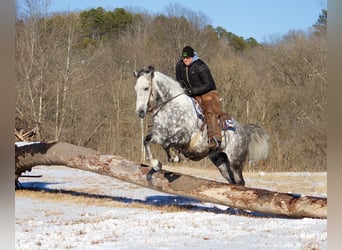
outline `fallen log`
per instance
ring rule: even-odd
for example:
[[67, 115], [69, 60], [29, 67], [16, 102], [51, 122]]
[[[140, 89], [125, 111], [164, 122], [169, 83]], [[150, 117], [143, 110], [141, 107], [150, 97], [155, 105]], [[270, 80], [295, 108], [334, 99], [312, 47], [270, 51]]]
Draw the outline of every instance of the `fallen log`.
[[196, 199], [205, 202], [209, 202], [223, 205], [239, 209], [248, 210], [259, 213], [296, 218], [310, 217], [311, 218], [327, 218], [327, 198], [283, 193], [260, 189], [232, 185], [182, 174], [165, 171], [163, 170], [156, 172], [149, 166], [143, 166], [119, 157], [111, 155], [104, 155], [91, 149], [77, 146], [68, 143], [60, 142], [43, 142], [20, 146], [15, 146], [15, 167], [16, 183], [23, 172], [31, 170], [33, 166], [42, 165], [62, 165], [113, 177], [124, 181], [167, 193]]

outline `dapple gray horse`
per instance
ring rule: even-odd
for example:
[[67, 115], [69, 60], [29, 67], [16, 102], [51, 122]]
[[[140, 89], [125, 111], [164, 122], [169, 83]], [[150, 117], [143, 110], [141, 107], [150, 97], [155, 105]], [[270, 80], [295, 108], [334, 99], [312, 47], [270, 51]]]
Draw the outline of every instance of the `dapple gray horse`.
[[[243, 166], [249, 156], [250, 161], [256, 162], [267, 158], [269, 149], [268, 140], [268, 135], [259, 126], [252, 124], [241, 124], [235, 121], [236, 130], [222, 130], [222, 139], [221, 148], [213, 152], [209, 152], [206, 126], [201, 129], [203, 121], [199, 116], [194, 105], [194, 99], [185, 94], [184, 90], [178, 82], [162, 73], [149, 66], [147, 70], [144, 69], [134, 73], [137, 78], [135, 89], [137, 97], [136, 104], [136, 112], [141, 118], [145, 117], [147, 113], [151, 112], [153, 117], [153, 127], [151, 133], [144, 138], [144, 144], [146, 152], [146, 160], [149, 160], [154, 170], [161, 170], [162, 164], [158, 159], [154, 159], [151, 152], [150, 143], [156, 143], [162, 145], [167, 154], [169, 162], [180, 162], [179, 153], [192, 160], [197, 161], [202, 159], [208, 156], [218, 169], [223, 177], [231, 184], [244, 185], [245, 183], [242, 174]], [[178, 154], [172, 154], [171, 149], [175, 149]]]

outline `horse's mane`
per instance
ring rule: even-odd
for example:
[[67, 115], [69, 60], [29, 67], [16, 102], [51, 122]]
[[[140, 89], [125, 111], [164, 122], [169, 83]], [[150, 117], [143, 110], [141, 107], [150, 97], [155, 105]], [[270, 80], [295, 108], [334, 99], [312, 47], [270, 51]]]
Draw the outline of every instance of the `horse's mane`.
[[147, 69], [143, 69], [138, 72], [135, 72], [135, 76], [138, 78], [144, 75], [147, 77], [151, 77], [157, 84], [158, 85], [162, 85], [166, 88], [163, 89], [167, 89], [171, 92], [175, 93], [184, 92], [184, 90], [180, 83], [171, 77], [166, 75], [163, 73], [159, 71], [155, 71], [155, 70], [153, 66], [149, 66]]
[[176, 89], [183, 90], [183, 89], [178, 81], [177, 81], [171, 77], [159, 71], [155, 71], [154, 73], [154, 77], [156, 81], [160, 81], [167, 82], [167, 83], [172, 89]]

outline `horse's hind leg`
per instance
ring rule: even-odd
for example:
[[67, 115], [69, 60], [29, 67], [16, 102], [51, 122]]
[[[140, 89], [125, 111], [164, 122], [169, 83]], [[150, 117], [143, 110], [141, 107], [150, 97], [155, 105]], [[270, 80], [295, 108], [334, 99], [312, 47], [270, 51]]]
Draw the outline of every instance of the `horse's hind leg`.
[[152, 138], [152, 134], [148, 134], [150, 135], [145, 136], [144, 141], [145, 152], [146, 152], [145, 160], [150, 161], [151, 164], [154, 170], [159, 171], [157, 170], [161, 170], [162, 166], [161, 162], [158, 160], [153, 158], [150, 145], [151, 143]]
[[230, 167], [231, 168], [234, 175], [234, 177], [236, 184], [244, 186], [245, 184], [244, 177], [243, 179], [242, 171], [243, 165], [239, 164], [231, 164]]
[[176, 148], [172, 147], [164, 147], [164, 149], [167, 155], [168, 161], [168, 162], [172, 162], [179, 163], [181, 160], [179, 155], [179, 151]]
[[242, 167], [231, 163], [228, 158], [225, 152], [219, 152], [218, 153], [214, 153], [209, 156], [210, 159], [215, 165], [219, 170], [222, 176], [231, 184], [241, 185], [244, 186], [245, 182], [242, 175]]
[[236, 184], [235, 180], [234, 175], [230, 168], [230, 163], [227, 156], [224, 152], [218, 152], [210, 155], [209, 154], [209, 158], [219, 170], [222, 176], [231, 184]]

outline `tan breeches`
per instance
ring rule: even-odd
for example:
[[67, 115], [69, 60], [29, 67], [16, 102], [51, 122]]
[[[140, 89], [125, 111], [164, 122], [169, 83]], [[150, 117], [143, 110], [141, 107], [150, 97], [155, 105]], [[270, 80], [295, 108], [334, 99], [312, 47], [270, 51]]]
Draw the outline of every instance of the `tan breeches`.
[[201, 106], [203, 109], [206, 119], [207, 124], [208, 136], [209, 139], [213, 137], [221, 141], [222, 140], [221, 129], [218, 122], [219, 115], [220, 115], [222, 110], [221, 108], [221, 104], [217, 89], [211, 91], [198, 97], [196, 97], [196, 100], [200, 102]]

